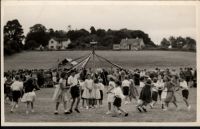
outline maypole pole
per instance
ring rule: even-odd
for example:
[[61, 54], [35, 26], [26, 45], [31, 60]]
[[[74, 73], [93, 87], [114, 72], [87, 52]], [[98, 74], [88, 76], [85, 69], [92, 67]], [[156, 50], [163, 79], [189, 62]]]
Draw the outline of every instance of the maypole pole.
[[[96, 46], [97, 42], [93, 41], [91, 42], [90, 43], [92, 47], [92, 61], [93, 73], [93, 77], [94, 77], [95, 73], [95, 44]], [[93, 78], [93, 79], [94, 79], [94, 78]]]

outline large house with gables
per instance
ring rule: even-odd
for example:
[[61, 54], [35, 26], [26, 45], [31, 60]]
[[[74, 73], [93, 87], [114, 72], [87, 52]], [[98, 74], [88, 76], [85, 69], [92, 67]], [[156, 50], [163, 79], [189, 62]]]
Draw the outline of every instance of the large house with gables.
[[55, 38], [51, 38], [48, 43], [48, 49], [51, 50], [64, 50], [68, 48], [68, 46], [71, 42], [71, 40], [67, 38], [57, 38], [53, 37]]
[[136, 39], [130, 38], [131, 39], [125, 38], [127, 39], [122, 39], [120, 43], [121, 44], [113, 44], [113, 50], [140, 50], [144, 48], [145, 46], [144, 41], [143, 43], [143, 39], [139, 38], [134, 38]]

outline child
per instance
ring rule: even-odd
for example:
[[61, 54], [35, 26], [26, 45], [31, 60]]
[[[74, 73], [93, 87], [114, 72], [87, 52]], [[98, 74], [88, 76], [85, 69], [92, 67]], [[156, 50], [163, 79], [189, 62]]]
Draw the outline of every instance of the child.
[[133, 79], [129, 79], [130, 83], [130, 92], [129, 97], [131, 102], [132, 98], [134, 98], [137, 102], [138, 100], [139, 94], [137, 88], [136, 87]]
[[187, 83], [184, 79], [181, 78], [180, 81], [180, 86], [182, 89], [182, 94], [184, 102], [185, 102], [188, 109], [189, 112], [191, 108], [191, 107], [188, 102], [189, 91], [188, 88], [189, 90]]
[[31, 112], [34, 112], [34, 103], [36, 96], [35, 91], [34, 93], [34, 89], [39, 90], [38, 86], [37, 85], [36, 80], [33, 79], [35, 78], [31, 78], [27, 80], [24, 84], [24, 92], [25, 92], [21, 100], [21, 101], [26, 103], [27, 104], [26, 113], [27, 114], [29, 114], [29, 104], [31, 104]]
[[80, 78], [79, 74], [76, 74], [76, 71], [72, 71], [70, 77], [68, 79], [68, 83], [70, 86], [70, 91], [72, 99], [72, 101], [70, 109], [67, 113], [68, 114], [72, 113], [74, 111], [72, 111], [74, 103], [76, 102], [76, 105], [74, 110], [78, 113], [80, 113], [79, 109], [78, 111], [78, 107], [80, 100], [80, 86], [78, 80], [79, 76]]
[[20, 82], [19, 80], [19, 76], [17, 76], [16, 75], [15, 80], [11, 86], [12, 95], [13, 99], [12, 97], [13, 103], [11, 110], [11, 113], [13, 113], [15, 107], [16, 109], [18, 106], [18, 101], [21, 96], [21, 92], [23, 88], [23, 82]]
[[99, 90], [100, 85], [98, 84], [100, 84], [97, 78], [96, 80], [95, 78], [94, 83], [94, 91], [95, 101], [95, 105], [99, 107], [100, 107], [100, 103], [98, 103], [101, 97], [100, 94], [100, 88]]
[[111, 106], [114, 101], [114, 89], [116, 84], [115, 83], [113, 78], [110, 78], [108, 89], [107, 93], [108, 95], [107, 99], [108, 103], [108, 112], [105, 113], [107, 114], [111, 114]]
[[152, 86], [152, 103], [150, 105], [151, 108], [153, 108], [157, 101], [158, 95], [158, 86], [159, 88], [157, 81], [157, 80], [158, 79], [154, 78]]
[[113, 104], [114, 108], [114, 113], [113, 117], [117, 116], [118, 115], [118, 111], [122, 112], [122, 114], [123, 112], [125, 117], [128, 116], [128, 113], [121, 108], [122, 99], [126, 98], [125, 97], [122, 92], [121, 88], [120, 87], [121, 84], [118, 80], [116, 83], [116, 86], [114, 90], [114, 98], [115, 96]]
[[158, 87], [158, 95], [160, 102], [161, 100], [161, 96], [163, 89], [164, 85], [163, 80], [161, 75], [158, 75], [157, 85]]
[[86, 81], [80, 80], [79, 82], [81, 91], [81, 95], [82, 103], [82, 107], [80, 108], [84, 108], [85, 100], [84, 96], [83, 98], [83, 93], [85, 89], [86, 91], [85, 82]]
[[164, 84], [164, 89], [166, 87], [167, 88], [167, 92], [165, 100], [164, 99], [165, 104], [165, 108], [162, 110], [167, 111], [168, 110], [168, 106], [171, 101], [176, 107], [178, 111], [178, 105], [176, 103], [176, 99], [174, 95], [174, 85], [171, 81], [171, 79], [167, 76], [165, 76], [164, 79], [165, 83]]
[[85, 89], [83, 93], [83, 97], [86, 101], [87, 107], [86, 105], [86, 109], [90, 109], [88, 108], [91, 107], [92, 103], [91, 103], [93, 100], [92, 101], [93, 97], [93, 93], [94, 95], [93, 90], [94, 92], [93, 87], [93, 83], [94, 83], [92, 79], [91, 80], [91, 75], [89, 74], [88, 73], [87, 78], [85, 81]]
[[5, 100], [6, 102], [9, 98], [10, 102], [12, 102], [12, 97], [11, 86], [13, 82], [11, 76], [7, 76], [7, 79], [5, 80], [4, 87]]
[[103, 104], [103, 89], [104, 91], [103, 79], [99, 79], [98, 88], [100, 91], [100, 96], [99, 103], [101, 107]]
[[127, 76], [125, 76], [125, 78], [122, 82], [123, 93], [125, 97], [125, 104], [126, 104], [130, 103], [128, 101], [130, 89], [130, 83], [131, 85], [130, 81], [129, 81]]
[[140, 93], [139, 101], [137, 106], [137, 110], [138, 108], [139, 112], [142, 112], [142, 110], [145, 112], [147, 112], [146, 107], [147, 104], [151, 102], [151, 80], [149, 79], [148, 78], [144, 87], [143, 87]]
[[64, 113], [67, 114], [67, 101], [69, 100], [68, 91], [69, 93], [68, 89], [69, 90], [66, 86], [66, 76], [65, 72], [62, 72], [61, 75], [61, 77], [57, 86], [57, 88], [54, 93], [53, 100], [57, 101], [56, 102], [56, 109], [54, 113], [56, 115], [58, 114], [58, 110], [60, 102], [61, 103], [63, 103], [64, 109]]

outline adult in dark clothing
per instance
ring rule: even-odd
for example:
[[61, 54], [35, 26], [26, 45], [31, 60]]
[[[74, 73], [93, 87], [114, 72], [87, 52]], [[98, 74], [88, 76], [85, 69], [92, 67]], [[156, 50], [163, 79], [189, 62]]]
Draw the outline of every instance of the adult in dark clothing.
[[39, 87], [42, 87], [44, 85], [45, 81], [44, 76], [42, 72], [38, 72], [37, 75], [37, 82]]
[[140, 75], [137, 71], [135, 74], [134, 72], [134, 82], [136, 86], [139, 86], [140, 84]]
[[102, 75], [100, 75], [103, 80], [103, 84], [106, 85], [108, 85], [108, 78], [107, 80], [108, 73], [104, 68], [102, 72], [101, 74]]
[[188, 84], [192, 76], [192, 73], [188, 67], [187, 70], [185, 72], [185, 77], [187, 84]]

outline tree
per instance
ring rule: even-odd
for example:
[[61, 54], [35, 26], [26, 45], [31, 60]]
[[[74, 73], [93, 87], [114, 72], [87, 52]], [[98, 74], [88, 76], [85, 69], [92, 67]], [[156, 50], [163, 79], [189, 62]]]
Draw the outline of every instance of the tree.
[[104, 37], [106, 35], [106, 31], [103, 29], [99, 29], [96, 31], [96, 35], [100, 37]]
[[186, 43], [186, 39], [180, 36], [176, 38], [176, 42], [177, 48], [182, 49], [180, 48], [184, 48], [183, 47]]
[[186, 37], [186, 40], [185, 38], [187, 47], [186, 49], [192, 50], [196, 50], [196, 41], [190, 37]]
[[41, 46], [39, 45], [45, 46], [47, 45], [50, 38], [48, 34], [49, 33], [45, 31], [47, 30], [46, 27], [41, 24], [35, 24], [34, 26], [30, 27], [30, 30], [26, 37], [25, 42], [25, 48], [28, 49], [33, 49], [32, 46], [28, 46], [31, 44], [27, 42], [32, 41], [34, 41], [38, 44], [33, 46], [37, 46]]
[[47, 30], [45, 26], [41, 24], [35, 24], [34, 26], [30, 27], [30, 31], [31, 33], [38, 32], [46, 32], [46, 30]]
[[7, 54], [6, 52], [8, 52], [8, 49], [13, 49], [9, 52], [12, 52], [9, 54], [13, 54], [12, 53], [21, 51], [23, 49], [23, 45], [22, 42], [24, 38], [23, 31], [23, 29], [21, 25], [17, 19], [15, 19], [11, 21], [8, 21], [6, 25], [4, 27], [4, 49], [6, 49], [5, 53], [6, 54]]
[[163, 38], [160, 45], [162, 48], [168, 48], [170, 46], [170, 42], [165, 38]]
[[90, 30], [91, 32], [89, 33], [93, 34], [96, 34], [96, 28], [95, 30], [94, 26], [91, 26]]
[[30, 40], [26, 43], [25, 48], [26, 49], [33, 50], [35, 48], [39, 47], [39, 45], [36, 41], [32, 40]]
[[170, 43], [172, 48], [177, 48], [178, 45], [177, 44], [176, 38], [172, 36], [169, 37], [169, 41]]

